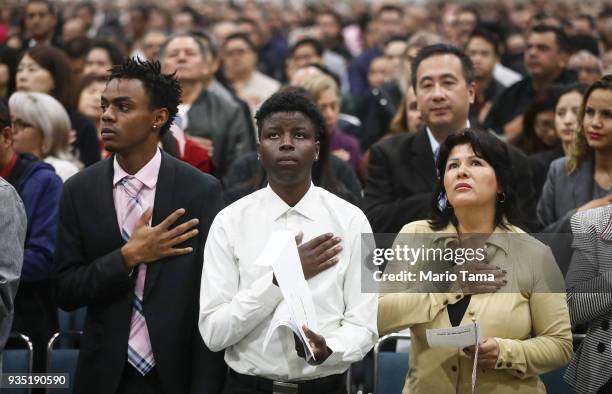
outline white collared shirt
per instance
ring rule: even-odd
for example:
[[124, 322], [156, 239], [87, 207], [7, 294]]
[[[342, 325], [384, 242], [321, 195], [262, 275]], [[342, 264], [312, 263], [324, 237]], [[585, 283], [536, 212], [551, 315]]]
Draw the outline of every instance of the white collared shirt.
[[[428, 126], [426, 126], [426, 130], [427, 134], [431, 147], [432, 151], [434, 155], [434, 160], [436, 163], [438, 155], [440, 147], [440, 143], [437, 140]], [[468, 119], [466, 122], [466, 128], [470, 128], [470, 123]]]
[[[313, 185], [294, 207], [288, 206], [269, 186], [243, 198], [221, 211], [214, 220], [206, 241], [200, 300], [199, 328], [206, 345], [214, 351], [226, 348], [225, 361], [235, 372], [284, 381], [307, 380], [344, 372], [350, 364], [363, 358], [377, 341], [377, 294], [361, 293], [361, 233], [371, 233], [371, 227], [361, 210], [323, 189]], [[333, 352], [325, 362], [318, 366], [309, 365], [296, 354], [293, 333], [284, 327], [277, 330], [264, 353], [263, 342], [276, 307], [282, 299], [280, 289], [272, 283], [272, 271], [270, 267], [257, 266], [253, 264], [262, 251], [271, 233], [283, 229], [304, 232], [303, 243], [329, 231], [340, 238], [343, 249], [339, 255], [339, 263], [308, 280], [318, 318], [319, 335], [325, 336], [327, 345]]]

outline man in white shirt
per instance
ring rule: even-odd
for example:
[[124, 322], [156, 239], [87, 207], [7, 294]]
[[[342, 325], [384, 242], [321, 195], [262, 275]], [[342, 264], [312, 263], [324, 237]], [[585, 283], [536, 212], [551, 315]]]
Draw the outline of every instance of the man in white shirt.
[[[258, 155], [270, 181], [267, 187], [243, 198], [220, 212], [213, 222], [205, 248], [201, 290], [199, 328], [205, 343], [213, 350], [226, 349], [225, 359], [231, 370], [225, 389], [226, 393], [335, 393], [344, 392], [343, 374], [351, 364], [363, 358], [376, 342], [377, 295], [361, 293], [361, 233], [371, 233], [371, 228], [364, 214], [355, 206], [312, 184], [311, 171], [314, 161], [319, 160], [319, 140], [325, 136], [324, 119], [313, 102], [301, 90], [287, 89], [274, 95], [264, 103], [256, 116], [259, 133]], [[318, 320], [318, 333], [305, 329], [314, 351], [316, 362], [308, 363], [297, 352], [292, 331], [283, 328], [276, 331], [264, 352], [263, 345], [274, 311], [283, 298], [280, 289], [274, 282], [272, 269], [254, 264], [272, 232], [284, 229], [295, 231], [303, 271], [312, 295]]]

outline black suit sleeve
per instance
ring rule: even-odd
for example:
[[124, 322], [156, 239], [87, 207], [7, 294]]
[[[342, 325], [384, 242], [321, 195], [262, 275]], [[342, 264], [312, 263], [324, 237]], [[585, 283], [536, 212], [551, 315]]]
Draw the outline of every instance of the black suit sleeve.
[[392, 177], [392, 164], [379, 145], [373, 145], [370, 151], [370, 156], [367, 181], [364, 193], [364, 210], [372, 226], [374, 232], [385, 233], [397, 233], [406, 224], [412, 221], [428, 218], [431, 206], [432, 192], [417, 193], [407, 197], [397, 198], [394, 189], [394, 181]]
[[69, 181], [64, 187], [64, 191], [60, 203], [60, 215], [53, 271], [55, 296], [58, 304], [63, 310], [73, 310], [129, 291], [133, 286], [133, 282], [129, 277], [124, 265], [120, 249], [115, 250], [90, 262], [86, 260], [78, 218], [79, 213], [75, 208]]
[[[217, 394], [222, 392], [227, 371], [227, 367], [224, 361], [224, 355], [225, 351], [213, 352], [207, 349], [199, 330], [198, 323], [197, 317], [192, 328], [194, 331], [192, 335], [194, 339], [193, 347], [192, 374], [192, 382], [190, 390], [190, 394]], [[217, 180], [208, 189], [208, 193], [203, 196], [203, 201], [200, 219], [202, 235], [203, 240], [196, 251], [200, 264], [203, 264], [203, 259], [204, 245], [211, 225], [213, 220], [217, 214], [224, 206], [220, 184]], [[195, 280], [200, 284], [201, 278], [201, 273]], [[199, 293], [194, 296], [199, 299]], [[200, 286], [195, 286], [198, 290]]]
[[515, 185], [515, 194], [521, 211], [522, 221], [526, 231], [535, 232], [541, 227], [537, 218], [536, 210], [537, 202], [537, 197], [533, 185], [533, 177], [530, 162], [526, 156], [514, 148], [510, 154], [511, 162], [513, 169]]

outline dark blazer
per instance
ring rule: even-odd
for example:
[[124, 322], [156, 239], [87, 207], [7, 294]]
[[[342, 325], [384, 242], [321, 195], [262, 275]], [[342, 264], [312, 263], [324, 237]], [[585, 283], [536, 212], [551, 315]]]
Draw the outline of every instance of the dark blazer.
[[[129, 276], [123, 264], [120, 249], [124, 244], [119, 231], [112, 194], [113, 156], [73, 176], [65, 183], [61, 203], [54, 272], [56, 298], [61, 309], [72, 310], [86, 305], [88, 309], [75, 380], [75, 393], [114, 393], [118, 387], [127, 358], [127, 347], [132, 309], [134, 278]], [[148, 264], [144, 292], [144, 310], [162, 390], [166, 393], [217, 393], [221, 391], [226, 371], [222, 352], [214, 353], [206, 348], [198, 329], [198, 309], [204, 243], [213, 219], [223, 206], [220, 184], [217, 180], [163, 152], [153, 209], [152, 226], [156, 225], [178, 208], [185, 208], [187, 213], [177, 220], [177, 225], [195, 217], [199, 219], [199, 235], [180, 245], [193, 247], [193, 252], [186, 255], [168, 258]]]
[[[430, 219], [433, 193], [437, 179], [437, 175], [431, 146], [426, 129], [423, 128], [414, 134], [402, 134], [386, 138], [371, 147], [367, 181], [364, 192], [364, 210], [372, 226], [374, 232], [383, 233], [397, 233], [405, 224], [418, 220]], [[531, 173], [526, 156], [513, 147], [508, 146], [513, 172], [516, 182], [515, 193], [519, 200], [519, 205], [526, 219], [534, 217], [536, 203], [531, 181]], [[534, 224], [528, 223], [529, 228]]]
[[564, 157], [552, 161], [537, 206], [537, 214], [542, 226], [542, 233], [541, 240], [551, 247], [561, 271], [565, 275], [568, 270], [572, 254], [571, 249], [572, 238], [570, 220], [579, 207], [587, 203], [593, 199], [594, 179], [594, 167], [593, 160], [588, 158], [584, 160], [574, 173], [568, 174], [566, 167], [568, 158]]

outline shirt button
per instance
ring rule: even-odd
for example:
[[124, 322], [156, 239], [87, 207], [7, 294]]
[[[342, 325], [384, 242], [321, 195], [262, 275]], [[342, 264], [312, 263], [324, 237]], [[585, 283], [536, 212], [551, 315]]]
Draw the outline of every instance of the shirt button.
[[460, 295], [456, 295], [456, 299], [458, 300], [463, 296]]
[[454, 364], [451, 368], [452, 371], [455, 372], [457, 371], [457, 368]]
[[512, 365], [511, 361], [510, 363], [509, 361], [506, 365], [507, 368], [510, 368]]
[[447, 305], [448, 304], [448, 300], [444, 300], [443, 305]]

